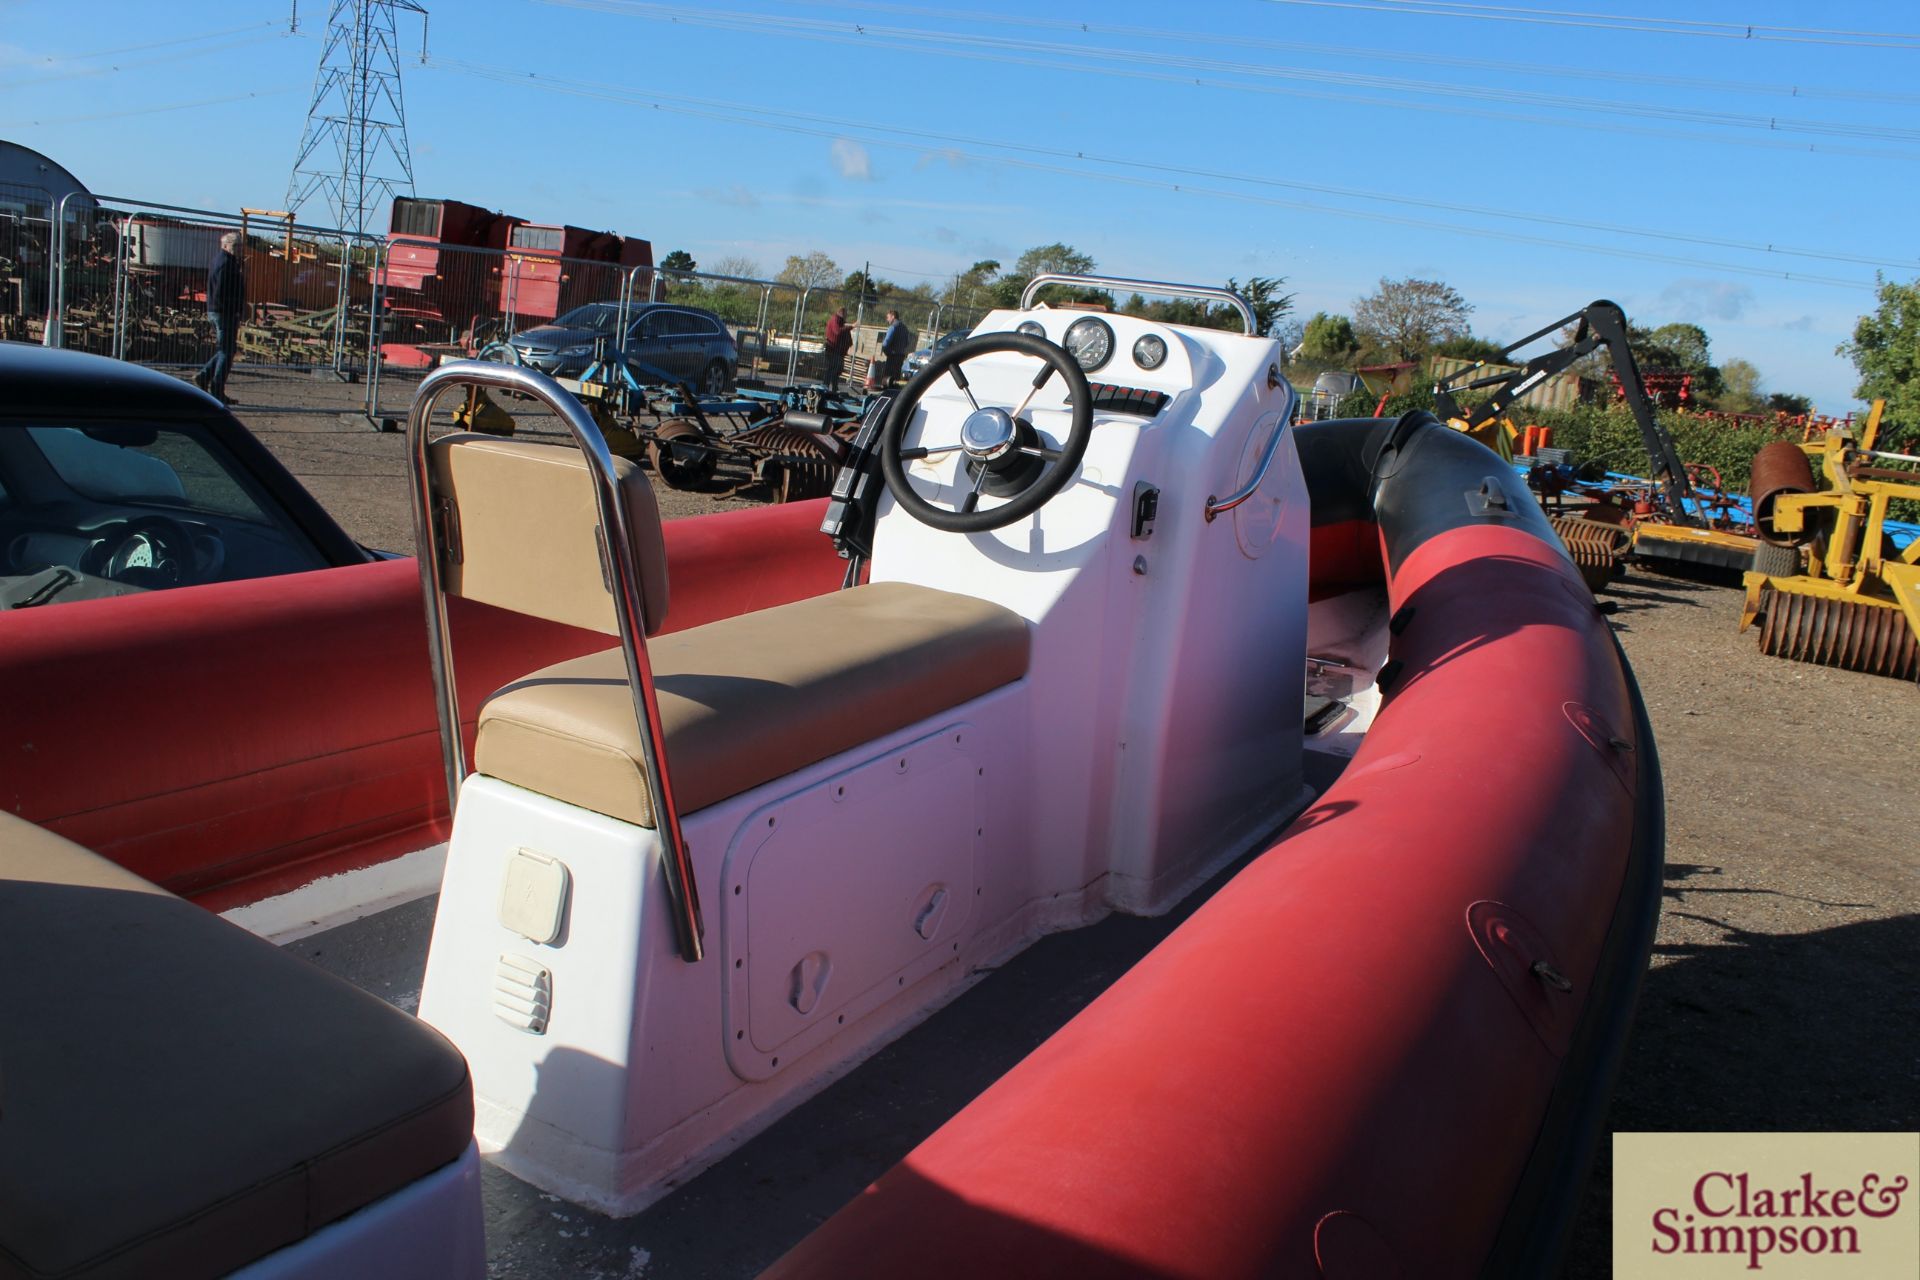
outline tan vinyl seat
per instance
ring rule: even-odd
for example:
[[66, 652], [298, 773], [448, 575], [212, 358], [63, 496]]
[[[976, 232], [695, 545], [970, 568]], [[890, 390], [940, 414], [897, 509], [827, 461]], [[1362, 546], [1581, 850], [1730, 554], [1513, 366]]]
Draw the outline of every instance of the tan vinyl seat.
[[472, 1090], [463, 1056], [437, 1032], [375, 998], [79, 846], [11, 815], [0, 813], [0, 967], [15, 998], [0, 1040], [0, 1277], [178, 1277], [223, 1275], [413, 1183], [461, 1156], [472, 1139]]
[[[689, 813], [921, 720], [1024, 677], [1030, 639], [1024, 618], [988, 601], [904, 583], [881, 583], [813, 598], [659, 637], [648, 643], [676, 808]], [[499, 691], [480, 711], [475, 766], [486, 775], [628, 822], [653, 826], [638, 727], [622, 652], [615, 649], [547, 667]]]
[[[1012, 611], [980, 599], [902, 583], [858, 587], [662, 636], [647, 642], [676, 807], [689, 813], [931, 716], [1025, 676], [1029, 649], [1028, 624]], [[619, 634], [587, 461], [578, 448], [460, 433], [431, 443], [430, 464], [435, 500], [443, 505], [442, 581], [448, 593], [614, 635]], [[494, 694], [480, 712], [474, 761], [477, 772], [631, 823], [654, 825], [638, 723], [623, 653], [618, 648], [541, 669]], [[613, 477], [623, 506], [647, 634], [660, 631], [669, 601], [664, 542], [651, 484], [630, 461], [615, 458]]]

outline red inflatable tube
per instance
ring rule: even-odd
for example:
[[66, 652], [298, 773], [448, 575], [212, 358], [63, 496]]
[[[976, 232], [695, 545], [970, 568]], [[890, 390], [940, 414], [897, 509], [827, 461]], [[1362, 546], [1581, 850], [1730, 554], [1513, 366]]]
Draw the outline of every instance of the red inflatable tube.
[[[5, 617], [0, 684], [7, 692], [0, 804], [217, 910], [443, 840], [446, 808], [417, 567], [406, 560], [12, 612]], [[673, 630], [834, 590], [845, 566], [818, 532], [823, 500], [676, 521], [666, 525]], [[457, 601], [452, 611], [457, 677], [469, 727], [482, 697], [529, 669], [609, 646], [609, 638]]]
[[1327, 793], [1133, 970], [766, 1273], [781, 1280], [863, 1277], [1342, 1277], [1348, 1280], [1544, 1273], [1595, 1129], [1657, 913], [1659, 772], [1629, 672], [1564, 554], [1523, 522], [1468, 522], [1458, 489], [1442, 486], [1457, 526], [1393, 551], [1389, 598], [1405, 625], [1392, 644], [1399, 671], [1361, 752]]

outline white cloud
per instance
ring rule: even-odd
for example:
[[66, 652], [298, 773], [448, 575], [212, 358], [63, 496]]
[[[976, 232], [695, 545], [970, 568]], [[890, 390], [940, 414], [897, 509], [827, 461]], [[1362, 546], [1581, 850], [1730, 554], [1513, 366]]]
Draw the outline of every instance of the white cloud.
[[842, 178], [855, 181], [873, 181], [873, 175], [870, 155], [865, 147], [858, 143], [847, 139], [835, 139], [831, 149], [831, 157], [834, 168]]
[[1754, 300], [1753, 291], [1745, 285], [1732, 282], [1701, 279], [1681, 279], [1667, 286], [1659, 296], [1659, 303], [1679, 320], [1697, 323], [1707, 319], [1731, 321], [1740, 319]]

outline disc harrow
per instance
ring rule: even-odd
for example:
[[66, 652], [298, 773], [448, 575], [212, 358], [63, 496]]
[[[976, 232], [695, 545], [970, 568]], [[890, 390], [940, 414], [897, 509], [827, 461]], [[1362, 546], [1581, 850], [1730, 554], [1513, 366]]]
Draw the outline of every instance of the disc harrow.
[[1630, 533], [1620, 526], [1564, 515], [1549, 515], [1549, 520], [1589, 589], [1597, 593], [1619, 574], [1621, 557], [1630, 545]]
[[753, 480], [736, 487], [736, 491], [754, 483], [765, 484], [778, 503], [828, 496], [845, 447], [838, 436], [792, 428], [775, 421], [728, 436], [725, 448], [748, 465]]
[[1768, 585], [1760, 593], [1759, 647], [1766, 655], [1909, 680], [1920, 679], [1920, 645], [1899, 608], [1870, 601], [1784, 591]]

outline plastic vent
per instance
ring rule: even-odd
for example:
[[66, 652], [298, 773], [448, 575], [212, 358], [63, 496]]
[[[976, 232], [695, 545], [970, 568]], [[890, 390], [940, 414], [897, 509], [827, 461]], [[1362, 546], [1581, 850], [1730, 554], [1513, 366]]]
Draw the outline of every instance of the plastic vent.
[[537, 1035], [544, 1034], [550, 1019], [552, 1000], [552, 980], [550, 970], [531, 959], [503, 952], [496, 970], [493, 1008], [497, 1017], [518, 1029]]

